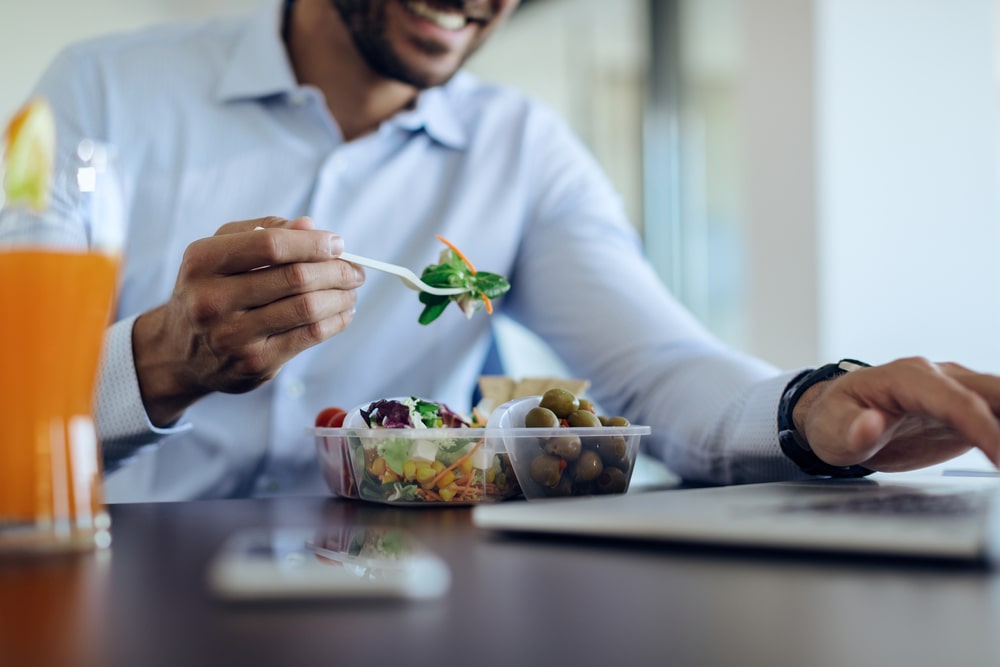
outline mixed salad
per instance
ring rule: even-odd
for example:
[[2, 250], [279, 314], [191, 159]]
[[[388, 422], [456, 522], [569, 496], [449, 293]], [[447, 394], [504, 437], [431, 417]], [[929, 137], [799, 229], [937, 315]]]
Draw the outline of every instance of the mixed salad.
[[507, 498], [520, 492], [506, 453], [495, 455], [485, 447], [484, 438], [478, 436], [458, 437], [435, 429], [471, 428], [470, 422], [444, 405], [413, 397], [399, 400], [385, 399], [373, 402], [359, 414], [370, 429], [393, 429], [426, 430], [428, 437], [416, 437], [411, 433], [398, 437], [351, 437], [360, 497], [387, 502], [402, 503], [440, 502], [455, 503], [472, 503]]
[[426, 283], [434, 287], [460, 287], [466, 291], [455, 295], [443, 296], [421, 292], [419, 298], [424, 307], [419, 317], [419, 322], [425, 325], [431, 323], [440, 316], [450, 302], [456, 302], [468, 319], [479, 309], [484, 307], [487, 313], [493, 313], [492, 300], [507, 292], [511, 288], [509, 283], [502, 275], [477, 270], [464, 254], [448, 240], [439, 235], [438, 239], [448, 247], [441, 253], [438, 264], [430, 265], [425, 268], [420, 277]]

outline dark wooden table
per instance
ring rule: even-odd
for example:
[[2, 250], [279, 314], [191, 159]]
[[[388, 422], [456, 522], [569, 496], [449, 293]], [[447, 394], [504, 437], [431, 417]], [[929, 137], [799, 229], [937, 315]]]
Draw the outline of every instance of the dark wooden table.
[[[882, 665], [1000, 666], [1000, 577], [988, 568], [715, 549], [502, 537], [476, 530], [467, 509], [399, 509], [325, 498], [279, 499], [112, 505], [114, 545], [108, 552], [72, 558], [0, 561], [0, 665], [10, 667], [54, 665], [132, 667], [227, 665], [358, 665], [462, 667], [540, 665]], [[381, 525], [406, 527], [446, 559], [452, 570], [452, 587], [444, 598], [423, 601], [232, 604], [214, 599], [205, 584], [206, 566], [226, 536], [243, 527]]]

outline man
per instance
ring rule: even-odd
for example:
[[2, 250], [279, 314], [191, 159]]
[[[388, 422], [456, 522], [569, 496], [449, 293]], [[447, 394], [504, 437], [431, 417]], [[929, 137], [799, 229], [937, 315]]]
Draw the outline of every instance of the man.
[[612, 187], [581, 145], [552, 113], [511, 91], [481, 84], [458, 69], [516, 7], [518, 0], [269, 0], [252, 18], [159, 28], [71, 47], [55, 61], [37, 88], [56, 108], [64, 148], [87, 136], [118, 145], [130, 218], [118, 321], [110, 329], [97, 413], [108, 469], [107, 494], [112, 501], [323, 492], [307, 428], [321, 407], [351, 406], [387, 396], [418, 395], [464, 410], [489, 345], [489, 321], [482, 312], [467, 321], [454, 310], [425, 328], [417, 323], [417, 298], [388, 275], [370, 275], [337, 257], [345, 249], [419, 270], [438, 256], [437, 233], [451, 239], [484, 269], [508, 276], [513, 287], [497, 306], [547, 340], [577, 375], [591, 379], [593, 397], [607, 410], [653, 427], [648, 450], [684, 477], [723, 483], [914, 468], [949, 459], [976, 445], [996, 463], [1000, 449], [1000, 379], [951, 365], [910, 358], [872, 369], [844, 363], [813, 372], [784, 372], [722, 346], [668, 295], [647, 265]]

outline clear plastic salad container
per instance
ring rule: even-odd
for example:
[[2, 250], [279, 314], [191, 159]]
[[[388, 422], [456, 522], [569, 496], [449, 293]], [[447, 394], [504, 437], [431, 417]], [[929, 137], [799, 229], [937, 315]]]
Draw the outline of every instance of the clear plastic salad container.
[[520, 489], [501, 440], [486, 437], [485, 429], [462, 425], [465, 421], [442, 405], [414, 397], [401, 397], [367, 403], [348, 412], [341, 428], [312, 428], [321, 469], [330, 491], [339, 496], [397, 505], [468, 505], [505, 500], [520, 495]]

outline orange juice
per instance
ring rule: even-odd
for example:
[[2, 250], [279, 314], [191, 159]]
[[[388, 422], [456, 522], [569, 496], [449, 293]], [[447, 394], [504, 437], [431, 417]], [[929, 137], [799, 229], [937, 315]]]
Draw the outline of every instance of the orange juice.
[[0, 250], [0, 312], [4, 313], [0, 337], [0, 550], [11, 547], [46, 548], [60, 544], [92, 544], [97, 531], [107, 531], [107, 518], [103, 508], [100, 455], [92, 415], [96, 380], [105, 329], [108, 323], [117, 280], [118, 258], [103, 254], [26, 248]]

